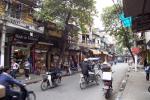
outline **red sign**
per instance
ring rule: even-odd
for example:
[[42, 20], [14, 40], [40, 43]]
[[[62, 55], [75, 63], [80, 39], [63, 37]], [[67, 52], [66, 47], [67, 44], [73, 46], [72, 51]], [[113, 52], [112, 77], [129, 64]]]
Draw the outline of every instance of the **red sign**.
[[140, 52], [140, 48], [136, 47], [133, 47], [131, 50], [133, 54], [138, 54]]

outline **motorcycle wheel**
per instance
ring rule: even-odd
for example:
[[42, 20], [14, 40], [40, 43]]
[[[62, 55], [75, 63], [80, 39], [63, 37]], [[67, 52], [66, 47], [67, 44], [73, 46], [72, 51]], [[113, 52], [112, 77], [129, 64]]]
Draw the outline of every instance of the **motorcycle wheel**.
[[44, 91], [48, 89], [48, 85], [47, 81], [42, 81], [41, 86], [41, 90]]
[[58, 78], [57, 81], [58, 84], [62, 83], [61, 82], [61, 78]]
[[96, 75], [96, 80], [95, 78], [96, 85], [99, 85], [100, 80], [100, 76], [98, 75]]
[[109, 99], [110, 95], [109, 91], [110, 92], [108, 89], [106, 94], [105, 92], [105, 99]]
[[81, 79], [80, 87], [81, 89], [85, 89], [86, 87], [86, 81], [85, 83], [84, 78]]
[[29, 91], [31, 92], [28, 92], [28, 98], [27, 96], [26, 100], [36, 100], [36, 96], [34, 92], [33, 91]]
[[149, 85], [148, 92], [150, 92], [150, 87]]

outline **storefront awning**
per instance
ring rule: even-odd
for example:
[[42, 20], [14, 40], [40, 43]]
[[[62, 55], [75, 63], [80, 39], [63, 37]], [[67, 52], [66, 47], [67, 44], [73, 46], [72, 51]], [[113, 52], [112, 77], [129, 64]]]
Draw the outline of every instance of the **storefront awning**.
[[143, 12], [143, 7], [144, 9], [144, 14], [149, 13], [150, 13], [150, 0], [138, 0], [138, 3], [137, 0], [123, 0], [123, 10], [125, 14], [126, 17], [134, 16], [138, 16], [142, 14]]
[[125, 15], [125, 17], [132, 17], [132, 31], [136, 33], [139, 32], [147, 30], [150, 30], [150, 0], [138, 0], [138, 3], [137, 0], [123, 0], [123, 11]]
[[108, 55], [108, 52], [106, 51], [102, 51], [104, 55], [105, 54]]

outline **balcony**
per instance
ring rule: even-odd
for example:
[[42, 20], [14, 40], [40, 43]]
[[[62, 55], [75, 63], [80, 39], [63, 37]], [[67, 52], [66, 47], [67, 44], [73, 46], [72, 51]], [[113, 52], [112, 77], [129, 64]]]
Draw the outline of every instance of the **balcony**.
[[23, 20], [22, 20], [15, 18], [10, 17], [6, 16], [8, 17], [0, 16], [0, 20], [5, 20], [6, 21], [6, 25], [10, 27], [21, 29], [33, 32], [42, 33], [44, 32], [44, 27], [38, 27], [38, 25], [33, 23], [28, 23]]
[[31, 7], [36, 7], [37, 3], [37, 1], [40, 1], [38, 0], [12, 0], [13, 2], [18, 4], [23, 3], [25, 5], [27, 5]]
[[89, 48], [99, 48], [101, 47], [97, 44], [89, 43], [81, 42], [83, 43], [79, 42], [78, 45], [81, 46]]

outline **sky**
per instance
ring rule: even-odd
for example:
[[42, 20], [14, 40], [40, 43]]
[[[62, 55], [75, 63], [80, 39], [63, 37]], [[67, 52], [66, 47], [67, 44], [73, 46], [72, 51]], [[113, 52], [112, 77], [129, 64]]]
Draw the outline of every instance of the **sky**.
[[113, 4], [112, 0], [95, 0], [96, 2], [96, 8], [98, 12], [99, 17], [98, 15], [98, 17], [94, 17], [94, 27], [98, 28], [103, 29], [102, 23], [100, 17], [101, 12], [102, 13], [103, 8], [113, 5]]
[[[105, 29], [104, 28], [102, 24], [102, 22], [100, 16], [103, 11], [103, 8], [110, 6], [114, 5], [113, 4], [113, 0], [95, 0], [96, 2], [96, 8], [98, 12], [99, 17], [98, 15], [98, 17], [94, 17], [94, 26], [95, 28], [99, 28], [101, 30]], [[107, 37], [110, 43], [115, 43], [114, 38], [112, 36], [108, 35], [105, 34], [105, 37]], [[114, 0], [116, 2], [120, 0]]]

